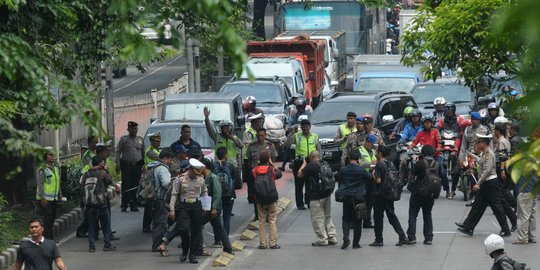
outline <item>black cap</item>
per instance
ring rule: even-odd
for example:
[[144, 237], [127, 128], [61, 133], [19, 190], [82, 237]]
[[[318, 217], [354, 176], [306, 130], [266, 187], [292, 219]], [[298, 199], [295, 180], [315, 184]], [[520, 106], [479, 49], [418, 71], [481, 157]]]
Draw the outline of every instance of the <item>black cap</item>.
[[128, 128], [133, 127], [138, 127], [139, 125], [139, 124], [133, 121], [129, 121], [128, 124]]
[[347, 117], [352, 117], [356, 118], [357, 114], [356, 116], [356, 113], [352, 112], [348, 112], [347, 115]]
[[303, 125], [307, 125], [311, 126], [311, 124], [309, 120], [305, 119], [303, 120], [301, 120], [300, 124]]

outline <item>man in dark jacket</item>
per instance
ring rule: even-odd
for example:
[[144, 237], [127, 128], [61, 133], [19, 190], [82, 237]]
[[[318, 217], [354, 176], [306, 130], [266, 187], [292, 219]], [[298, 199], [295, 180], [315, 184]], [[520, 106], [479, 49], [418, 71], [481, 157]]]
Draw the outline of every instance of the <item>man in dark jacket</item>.
[[[438, 162], [434, 160], [434, 147], [427, 145], [422, 148], [421, 153], [423, 160], [416, 162], [411, 172], [414, 177], [408, 185], [408, 189], [411, 191], [411, 195], [409, 203], [409, 217], [408, 222], [409, 226], [407, 231], [408, 239], [408, 244], [416, 244], [416, 220], [420, 209], [422, 209], [424, 225], [423, 227], [424, 241], [424, 245], [432, 245], [433, 233], [432, 210], [435, 197], [439, 194], [432, 194], [428, 195], [420, 191], [427, 185], [426, 172], [429, 168], [441, 166]], [[441, 173], [440, 172], [437, 167], [437, 173]]]

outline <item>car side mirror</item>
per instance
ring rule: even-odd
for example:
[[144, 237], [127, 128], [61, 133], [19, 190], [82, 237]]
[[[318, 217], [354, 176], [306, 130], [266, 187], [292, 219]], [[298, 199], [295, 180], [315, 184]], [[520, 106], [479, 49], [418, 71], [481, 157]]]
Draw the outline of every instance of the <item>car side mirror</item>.
[[314, 71], [310, 71], [309, 74], [309, 80], [313, 81], [314, 79], [315, 81], [315, 75]]
[[384, 117], [383, 115], [382, 122], [384, 124], [389, 123], [394, 121], [395, 120], [393, 116], [394, 115], [385, 115]]
[[156, 118], [150, 118], [150, 124], [151, 124], [158, 119]]
[[330, 85], [331, 87], [335, 87], [339, 86], [339, 82], [334, 80], [331, 80]]
[[333, 48], [332, 51], [332, 56], [334, 59], [338, 59], [339, 55], [339, 50], [337, 48]]

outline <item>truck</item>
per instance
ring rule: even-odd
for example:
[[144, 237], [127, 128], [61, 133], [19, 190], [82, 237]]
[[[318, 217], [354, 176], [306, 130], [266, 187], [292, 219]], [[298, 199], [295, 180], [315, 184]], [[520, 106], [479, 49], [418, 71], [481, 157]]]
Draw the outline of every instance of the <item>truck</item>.
[[307, 75], [305, 87], [305, 95], [310, 105], [314, 108], [322, 101], [322, 93], [324, 86], [325, 75], [324, 66], [324, 61], [325, 43], [321, 40], [310, 40], [308, 35], [299, 36], [290, 40], [247, 41], [247, 53], [249, 57], [268, 57], [272, 58], [279, 57], [293, 57], [301, 61], [304, 68], [304, 74]]
[[[345, 83], [347, 72], [346, 38], [346, 33], [343, 31], [310, 31], [308, 32], [310, 40], [323, 40], [326, 46], [325, 53], [325, 70], [330, 79], [330, 85], [337, 90], [341, 90], [345, 87]], [[278, 40], [289, 40], [306, 33], [305, 31], [285, 31], [273, 39]]]

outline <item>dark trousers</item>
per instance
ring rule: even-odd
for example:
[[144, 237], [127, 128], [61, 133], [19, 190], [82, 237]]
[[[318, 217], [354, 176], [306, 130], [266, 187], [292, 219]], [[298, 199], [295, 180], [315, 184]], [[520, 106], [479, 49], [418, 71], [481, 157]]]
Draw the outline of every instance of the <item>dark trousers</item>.
[[243, 173], [244, 180], [247, 184], [248, 190], [247, 195], [248, 193], [248, 202], [254, 205], [254, 211], [255, 217], [258, 217], [258, 212], [256, 202], [254, 198], [254, 181], [252, 173], [252, 169], [250, 165], [248, 164], [243, 164], [245, 165], [241, 168], [244, 170]]
[[452, 164], [452, 170], [450, 173], [452, 178], [452, 182], [451, 191], [455, 192], [459, 183], [461, 172], [462, 171], [458, 163], [457, 157], [455, 156], [450, 156]]
[[[234, 198], [223, 198], [222, 202], [223, 214], [222, 213], [223, 217], [222, 216], [223, 222], [223, 226], [228, 235], [229, 233], [230, 235], [230, 226], [232, 210], [234, 205]], [[216, 234], [215, 238], [216, 242], [220, 241], [220, 240], [216, 238], [217, 236]]]
[[[211, 217], [211, 211], [204, 211], [202, 218], [202, 222], [201, 223], [204, 227], [209, 221], [213, 229], [214, 234], [221, 242], [223, 246], [223, 251], [230, 253], [233, 253], [233, 251], [228, 234], [223, 227], [221, 220], [221, 216], [219, 212], [217, 216], [214, 218]], [[204, 241], [202, 235], [202, 230], [201, 235], [199, 249], [202, 253]]]
[[304, 191], [305, 179], [298, 176], [298, 172], [304, 160], [300, 159], [295, 159], [293, 165], [293, 172], [295, 183], [295, 194], [296, 204], [297, 208], [304, 207], [304, 202], [306, 202], [305, 203], [309, 205], [309, 201], [307, 197], [306, 196], [305, 201], [304, 201]]
[[361, 202], [349, 197], [345, 197], [343, 203], [342, 229], [343, 231], [343, 241], [346, 241], [350, 239], [349, 237], [350, 233], [350, 227], [352, 223], [354, 235], [353, 236], [353, 242], [352, 240], [353, 245], [358, 245], [361, 237], [361, 224], [362, 220], [357, 218], [356, 211], [353, 206]]
[[365, 200], [367, 211], [367, 217], [364, 221], [363, 219], [364, 224], [368, 224], [372, 225], [372, 221], [371, 218], [374, 201], [375, 183], [371, 182], [368, 183], [366, 183], [366, 195]]
[[53, 240], [54, 228], [54, 224], [56, 216], [57, 210], [57, 201], [48, 201], [47, 207], [45, 208], [41, 206], [41, 202], [37, 200], [39, 211], [44, 223], [43, 226], [44, 227], [43, 234], [44, 238], [48, 239]]
[[193, 203], [180, 203], [178, 208], [176, 211], [176, 221], [180, 231], [180, 235], [182, 240], [182, 247], [183, 255], [193, 259], [196, 257], [196, 253], [198, 250], [200, 241], [201, 233], [202, 206], [200, 201]]
[[126, 207], [130, 206], [132, 207], [136, 207], [136, 188], [138, 185], [141, 177], [143, 162], [141, 159], [137, 164], [133, 165], [128, 164], [125, 162], [121, 161], [121, 177], [122, 181], [121, 188], [122, 190], [121, 207]]
[[473, 230], [479, 222], [483, 215], [488, 205], [490, 206], [494, 213], [501, 227], [504, 232], [510, 232], [502, 206], [501, 201], [500, 188], [499, 184], [498, 179], [492, 179], [481, 184], [480, 188], [472, 205], [472, 208], [467, 217], [463, 223], [465, 229]]
[[517, 215], [510, 203], [513, 199], [513, 195], [511, 194], [509, 190], [503, 189], [501, 189], [500, 192], [501, 204], [504, 212], [506, 216], [510, 221], [512, 227], [518, 226], [517, 225]]
[[165, 206], [165, 202], [161, 199], [154, 199], [151, 203], [147, 202], [151, 205], [151, 214], [153, 218], [152, 221], [152, 238], [153, 242], [152, 247], [152, 251], [157, 250], [162, 241], [163, 236], [167, 233], [168, 221], [168, 210]]
[[382, 234], [383, 230], [383, 221], [385, 211], [390, 224], [392, 225], [395, 231], [399, 236], [399, 240], [405, 240], [405, 234], [395, 213], [394, 206], [394, 202], [388, 201], [383, 198], [376, 196], [374, 206], [374, 220], [375, 242], [383, 243], [383, 238]]
[[443, 188], [445, 191], [449, 191], [449, 181], [447, 175], [447, 170], [445, 166], [443, 166], [444, 162], [443, 157], [439, 155], [438, 157], [435, 157], [435, 160], [440, 163], [439, 170], [440, 168], [439, 172], [441, 176], [441, 180]]
[[153, 201], [147, 201], [144, 208], [143, 219], [143, 230], [147, 230], [151, 229], [152, 224], [153, 220], [153, 214], [155, 213], [153, 209]]
[[88, 220], [88, 235], [89, 247], [95, 249], [95, 244], [97, 232], [99, 230], [98, 225], [98, 218], [101, 225], [102, 229], [104, 233], [104, 239], [105, 247], [111, 246], [111, 239], [112, 235], [110, 217], [109, 209], [106, 207], [101, 208], [87, 208], [88, 210], [86, 211]]
[[423, 229], [424, 239], [427, 241], [433, 241], [433, 229], [432, 214], [432, 210], [434, 203], [434, 199], [429, 197], [424, 197], [413, 194], [410, 198], [409, 205], [409, 211], [408, 226], [407, 235], [409, 240], [416, 240], [416, 223], [419, 211], [422, 209], [423, 221]]

